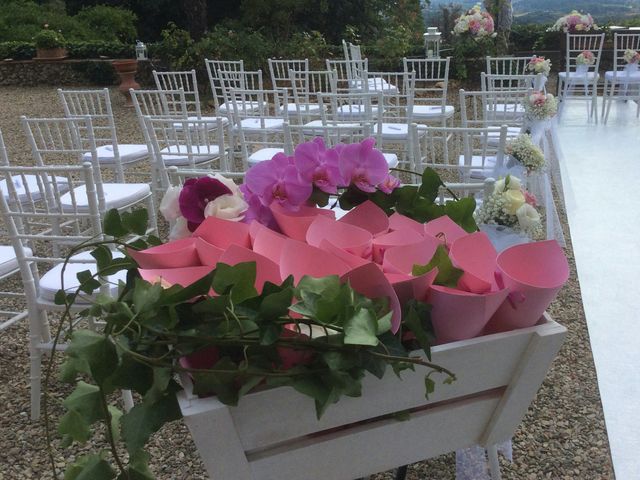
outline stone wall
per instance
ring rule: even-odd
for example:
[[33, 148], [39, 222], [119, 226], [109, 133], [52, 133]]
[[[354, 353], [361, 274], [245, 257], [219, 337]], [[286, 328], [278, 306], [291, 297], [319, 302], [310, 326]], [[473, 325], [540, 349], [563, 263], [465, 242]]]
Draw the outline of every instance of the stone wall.
[[[118, 83], [118, 78], [109, 59], [74, 60], [53, 61], [49, 62], [29, 60], [23, 61], [8, 61], [0, 62], [0, 85], [28, 86], [45, 85], [57, 86], [70, 85], [83, 85], [110, 86]], [[144, 87], [149, 87], [154, 84], [152, 74], [153, 67], [149, 61], [138, 62], [138, 72], [135, 79]]]

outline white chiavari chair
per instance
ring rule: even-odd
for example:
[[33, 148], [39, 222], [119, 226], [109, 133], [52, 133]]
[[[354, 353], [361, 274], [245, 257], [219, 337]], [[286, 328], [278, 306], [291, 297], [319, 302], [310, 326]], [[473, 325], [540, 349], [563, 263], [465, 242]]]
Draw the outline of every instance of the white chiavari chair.
[[138, 90], [130, 89], [130, 93], [132, 101], [141, 130], [148, 147], [149, 145], [149, 138], [144, 117], [163, 118], [188, 119], [188, 111], [186, 105], [184, 90]]
[[449, 75], [450, 57], [443, 59], [413, 59], [403, 58], [404, 72], [414, 72], [415, 78], [415, 95], [412, 114], [414, 122], [437, 123], [444, 127], [454, 117], [455, 107], [447, 104], [448, 83]]
[[615, 101], [623, 101], [634, 100], [638, 103], [636, 115], [640, 117], [640, 72], [638, 69], [638, 63], [636, 60], [635, 65], [629, 65], [624, 58], [626, 51], [630, 50], [634, 52], [640, 52], [640, 33], [614, 33], [614, 62], [612, 71], [606, 71], [604, 76], [603, 105], [602, 111], [603, 121], [606, 125], [612, 105]]
[[[514, 115], [513, 112], [523, 111], [522, 103], [525, 97], [529, 94], [528, 90], [501, 92], [475, 91], [466, 91], [462, 88], [459, 92], [461, 126], [475, 128], [507, 126], [507, 140], [511, 139], [520, 134], [524, 125], [524, 114]], [[499, 141], [499, 131], [489, 133], [489, 142], [493, 144]]]
[[337, 85], [337, 75], [335, 71], [313, 71], [307, 70], [303, 71], [289, 70], [293, 100], [296, 107], [296, 119], [301, 125], [321, 118], [321, 110], [328, 107], [318, 101], [318, 93], [331, 93], [336, 91]]
[[286, 89], [288, 94], [289, 101], [286, 106], [289, 118], [297, 115], [298, 109], [295, 103], [291, 101], [293, 98], [293, 87], [290, 75], [290, 71], [309, 71], [309, 59], [275, 59], [269, 58], [268, 63], [272, 84], [271, 89]]
[[528, 56], [501, 56], [497, 57], [491, 56], [486, 56], [486, 73], [490, 75], [523, 75], [527, 74], [527, 66], [532, 57]]
[[231, 111], [231, 106], [225, 104], [223, 89], [221, 82], [220, 73], [222, 71], [235, 72], [240, 72], [244, 71], [244, 60], [215, 60], [205, 59], [205, 63], [212, 93], [214, 102], [214, 106], [216, 114], [221, 115], [226, 115]]

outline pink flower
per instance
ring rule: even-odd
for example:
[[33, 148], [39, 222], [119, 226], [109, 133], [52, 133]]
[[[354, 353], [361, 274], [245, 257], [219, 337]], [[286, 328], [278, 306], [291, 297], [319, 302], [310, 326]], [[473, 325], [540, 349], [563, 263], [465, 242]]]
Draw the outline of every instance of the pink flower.
[[345, 145], [338, 149], [339, 157], [339, 166], [341, 175], [345, 183], [352, 184], [364, 192], [375, 192], [376, 186], [385, 180], [388, 174], [388, 165], [386, 159], [380, 151], [374, 148], [375, 138], [368, 138], [359, 143], [353, 144]]
[[244, 183], [239, 187], [244, 196], [244, 198], [248, 205], [248, 209], [245, 213], [243, 221], [244, 223], [249, 224], [254, 220], [265, 226], [274, 230], [279, 231], [276, 221], [270, 209], [262, 204], [260, 197], [253, 192]]
[[296, 147], [294, 155], [294, 160], [300, 176], [304, 180], [315, 185], [321, 190], [327, 193], [337, 194], [337, 187], [341, 182], [340, 170], [338, 164], [339, 157], [337, 151], [333, 149], [326, 149], [323, 139], [318, 137], [312, 141], [301, 144]]
[[294, 209], [306, 202], [312, 192], [312, 185], [307, 181], [301, 179], [292, 158], [278, 152], [271, 160], [258, 163], [247, 172], [245, 182], [249, 190], [257, 195], [264, 206], [270, 206], [274, 201], [289, 209]]
[[392, 175], [388, 174], [385, 180], [378, 185], [378, 189], [387, 194], [391, 193], [400, 186], [400, 180]]
[[525, 190], [523, 191], [525, 199], [525, 202], [533, 207], [537, 207], [537, 200], [536, 196], [528, 191]]
[[479, 33], [478, 32], [482, 26], [481, 22], [478, 20], [474, 19], [469, 21], [469, 31], [473, 34]]
[[208, 177], [187, 179], [184, 184], [179, 196], [179, 207], [182, 214], [188, 222], [188, 227], [190, 231], [194, 231], [199, 224], [203, 222], [205, 217], [204, 212], [208, 203], [223, 195], [228, 195], [232, 194], [231, 190], [220, 181], [214, 178]]

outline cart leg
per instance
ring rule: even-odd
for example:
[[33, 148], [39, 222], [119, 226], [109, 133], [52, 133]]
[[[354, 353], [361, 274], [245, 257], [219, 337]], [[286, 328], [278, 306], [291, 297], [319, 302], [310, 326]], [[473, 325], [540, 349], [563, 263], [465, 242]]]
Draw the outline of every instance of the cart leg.
[[407, 467], [406, 465], [398, 468], [396, 472], [395, 480], [404, 480], [406, 479], [407, 471]]
[[491, 476], [491, 480], [501, 480], [500, 467], [498, 457], [497, 446], [498, 445], [494, 444], [487, 447], [487, 451], [488, 455], [490, 472]]

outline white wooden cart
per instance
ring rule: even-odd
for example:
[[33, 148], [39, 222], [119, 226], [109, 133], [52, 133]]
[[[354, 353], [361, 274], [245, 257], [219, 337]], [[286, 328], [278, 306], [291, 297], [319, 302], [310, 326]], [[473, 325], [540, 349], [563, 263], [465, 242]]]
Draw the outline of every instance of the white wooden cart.
[[[435, 376], [437, 390], [425, 400], [424, 369], [403, 372], [402, 381], [389, 371], [382, 380], [369, 375], [363, 379], [362, 398], [345, 397], [329, 408], [321, 419], [317, 420], [313, 400], [286, 386], [247, 394], [236, 407], [227, 407], [214, 397], [199, 399], [185, 390], [178, 395], [181, 409], [209, 475], [215, 480], [351, 480], [474, 445], [482, 445], [488, 448], [492, 479], [500, 479], [496, 444], [511, 438], [535, 396], [566, 335], [566, 329], [545, 314], [538, 326], [436, 346], [432, 351], [433, 361], [446, 367], [457, 375], [457, 381], [446, 386]], [[409, 420], [400, 421], [392, 414], [411, 410]]]

